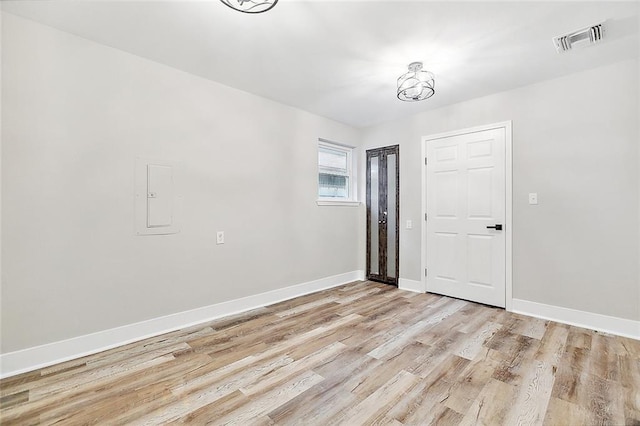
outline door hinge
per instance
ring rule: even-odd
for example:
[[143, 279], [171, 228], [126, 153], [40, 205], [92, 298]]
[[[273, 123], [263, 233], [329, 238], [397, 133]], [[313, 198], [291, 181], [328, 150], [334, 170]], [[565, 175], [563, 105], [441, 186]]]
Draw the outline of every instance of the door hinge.
[[425, 272], [425, 278], [427, 275], [427, 270], [425, 267], [424, 274]]
[[425, 157], [424, 162], [425, 165], [427, 165], [427, 157]]
[[426, 222], [427, 220], [427, 215], [425, 212], [424, 219]]

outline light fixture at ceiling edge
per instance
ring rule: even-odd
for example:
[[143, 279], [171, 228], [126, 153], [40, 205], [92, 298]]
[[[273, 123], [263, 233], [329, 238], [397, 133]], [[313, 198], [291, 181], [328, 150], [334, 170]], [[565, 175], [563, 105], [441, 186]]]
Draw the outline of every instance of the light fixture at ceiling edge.
[[434, 95], [434, 76], [431, 72], [422, 70], [423, 65], [422, 62], [414, 62], [408, 65], [408, 72], [398, 78], [397, 85], [397, 98], [403, 101], [419, 101], [427, 99]]
[[219, 0], [224, 4], [229, 7], [235, 10], [245, 13], [260, 13], [265, 12], [269, 10], [275, 6], [278, 0]]

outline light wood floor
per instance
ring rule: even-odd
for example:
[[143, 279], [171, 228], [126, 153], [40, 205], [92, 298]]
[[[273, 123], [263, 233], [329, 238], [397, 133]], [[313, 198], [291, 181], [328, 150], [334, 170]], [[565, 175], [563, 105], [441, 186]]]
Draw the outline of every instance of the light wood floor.
[[410, 293], [376, 283], [361, 281], [234, 316], [1, 381], [1, 424], [159, 424], [174, 423], [334, 425], [388, 424], [395, 425], [555, 424], [559, 425], [640, 424], [640, 342], [505, 312], [499, 309], [435, 295]]

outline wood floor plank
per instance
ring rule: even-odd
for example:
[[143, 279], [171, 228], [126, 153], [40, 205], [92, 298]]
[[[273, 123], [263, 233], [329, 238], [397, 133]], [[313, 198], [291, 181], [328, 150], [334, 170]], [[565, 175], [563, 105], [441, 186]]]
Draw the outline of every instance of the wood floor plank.
[[591, 334], [588, 330], [576, 327], [570, 327], [568, 332], [567, 343], [566, 341], [567, 346], [568, 346], [590, 350], [591, 346]]
[[373, 367], [380, 364], [380, 361], [366, 356], [363, 360], [362, 354], [352, 349], [341, 353], [336, 357], [315, 368], [314, 371], [326, 379], [269, 413], [268, 416], [278, 424], [322, 424], [332, 418], [338, 417], [341, 412], [345, 411], [360, 399], [354, 394], [350, 392], [345, 392], [344, 382], [347, 380], [360, 381], [369, 374]]
[[475, 359], [482, 350], [486, 342], [493, 337], [493, 336], [501, 327], [501, 325], [493, 322], [488, 322], [480, 324], [480, 329], [470, 331], [467, 338], [464, 342], [454, 353], [459, 356], [471, 360]]
[[359, 301], [359, 303], [348, 306], [342, 306], [341, 315], [347, 315], [352, 313], [356, 313], [370, 320], [374, 320], [378, 318], [384, 317], [391, 312], [395, 312], [402, 311], [401, 307], [407, 307], [411, 306], [411, 302], [397, 294], [395, 297], [385, 297], [382, 302], [378, 297]]
[[545, 333], [548, 325], [549, 321], [544, 320], [536, 318], [524, 318], [516, 327], [512, 329], [512, 332], [535, 339], [541, 340]]
[[526, 375], [531, 369], [531, 361], [534, 355], [539, 349], [540, 342], [527, 336], [519, 335], [514, 337], [515, 346], [511, 346], [512, 349], [504, 352], [505, 358], [496, 369], [493, 374], [493, 378], [509, 384], [521, 383]]
[[282, 385], [252, 399], [251, 404], [247, 404], [229, 413], [225, 416], [213, 423], [218, 425], [246, 425], [256, 418], [267, 417], [267, 413], [277, 408], [291, 399], [323, 380], [323, 377], [312, 371], [306, 371], [292, 378]]
[[612, 346], [610, 342], [611, 339], [599, 333], [594, 333], [592, 336], [592, 340], [589, 369], [590, 373], [595, 375], [603, 379], [616, 381], [620, 379], [619, 374], [619, 360], [614, 348]]
[[548, 362], [534, 360], [528, 374], [523, 378], [522, 383], [518, 388], [518, 393], [513, 405], [512, 409], [506, 419], [504, 424], [516, 424], [541, 425], [544, 420], [553, 386], [554, 380], [554, 375], [553, 366]]
[[447, 400], [453, 387], [470, 361], [455, 355], [449, 355], [441, 364], [405, 394], [388, 412], [386, 416], [394, 418], [405, 424], [427, 424], [435, 422], [440, 416], [452, 417], [442, 411], [446, 408], [442, 403]]
[[[31, 399], [31, 391], [29, 403], [12, 406], [2, 410], [1, 423], [9, 422], [14, 420], [19, 421], [28, 418], [41, 416], [49, 410], [54, 409], [74, 398], [87, 392], [91, 389], [97, 386], [103, 386], [110, 382], [113, 383], [114, 378], [123, 378], [128, 374], [133, 374], [151, 367], [169, 362], [175, 358], [171, 354], [165, 355], [142, 362], [136, 365], [132, 365], [125, 367], [121, 365], [112, 366], [111, 369], [103, 369], [95, 376], [91, 376], [78, 378], [74, 377], [70, 382], [69, 387], [65, 387], [58, 383], [51, 389], [46, 387], [35, 389], [38, 393], [38, 396]], [[108, 376], [107, 372], [113, 374]], [[100, 401], [95, 401], [99, 405]]]
[[469, 408], [459, 424], [460, 426], [491, 425], [497, 425], [526, 424], [528, 423], [510, 423], [506, 420], [513, 408], [513, 402], [517, 389], [513, 386], [498, 380], [493, 379], [489, 379]]
[[334, 425], [554, 425], [640, 425], [640, 341], [510, 313], [500, 309], [432, 294], [409, 293], [381, 283], [355, 282], [228, 317], [223, 318], [9, 378], [0, 380], [0, 423], [4, 425], [75, 424], [139, 425], [143, 424]]
[[395, 375], [404, 370], [406, 366], [415, 364], [417, 359], [426, 349], [425, 345], [419, 342], [413, 342], [412, 344], [405, 346], [402, 350], [398, 350], [383, 359], [379, 359], [379, 363], [371, 368], [369, 374], [355, 386], [351, 389], [349, 384], [345, 383], [347, 389], [353, 393], [365, 397], [376, 391], [380, 386], [380, 382], [385, 382], [392, 379]]
[[566, 347], [566, 343], [568, 338], [568, 326], [555, 323], [548, 323], [546, 326], [545, 332], [538, 346], [538, 350], [534, 356], [534, 358], [545, 361], [556, 367], [559, 365]]
[[149, 368], [127, 378], [118, 380], [116, 384], [108, 383], [100, 387], [82, 393], [68, 401], [63, 406], [56, 409], [48, 410], [39, 417], [43, 422], [76, 424], [107, 423], [133, 418], [156, 407], [164, 406], [173, 396], [168, 388], [181, 383], [185, 374], [204, 374], [207, 370], [207, 366], [210, 358], [203, 354], [192, 354], [185, 358], [177, 358], [164, 364]]
[[286, 310], [277, 313], [276, 315], [281, 318], [293, 315], [297, 315], [314, 309], [320, 307], [324, 305], [333, 304], [339, 299], [336, 297], [332, 297], [328, 298], [324, 298], [319, 300], [309, 302], [305, 304], [296, 306]]
[[406, 392], [413, 387], [419, 382], [419, 378], [403, 370], [389, 380], [381, 383], [375, 391], [369, 395], [358, 404], [354, 406], [349, 410], [345, 412], [343, 416], [337, 424], [347, 425], [362, 424], [369, 424], [374, 423], [385, 417], [386, 411], [398, 401], [402, 396]]
[[41, 370], [36, 370], [0, 380], [0, 397], [7, 395], [16, 393], [22, 391], [29, 388], [30, 384], [29, 383], [41, 380], [42, 376]]
[[443, 398], [444, 405], [461, 414], [465, 414], [476, 401], [477, 397], [489, 382], [502, 361], [498, 354], [487, 348], [483, 354], [479, 354], [467, 367], [461, 374], [461, 376], [447, 392], [446, 399]]
[[169, 424], [208, 424], [240, 408], [244, 405], [250, 403], [250, 399], [239, 390], [235, 390], [227, 395], [208, 404], [200, 408], [190, 412], [176, 420], [168, 423]]
[[332, 344], [320, 349], [312, 354], [293, 362], [273, 371], [257, 380], [241, 388], [241, 390], [245, 395], [250, 396], [257, 394], [266, 392], [282, 383], [290, 377], [306, 371], [311, 370], [325, 360], [333, 358], [338, 354], [344, 350], [346, 346], [340, 342], [336, 342]]
[[455, 354], [464, 345], [468, 338], [467, 334], [454, 331], [435, 340], [420, 336], [418, 341], [424, 344], [431, 341], [431, 344], [427, 350], [417, 358], [413, 365], [409, 366], [407, 370], [423, 378], [428, 376], [433, 370], [438, 368], [443, 361], [451, 354]]
[[590, 420], [587, 410], [575, 404], [556, 398], [551, 398], [547, 410], [544, 424], [550, 426], [581, 425], [588, 425]]
[[504, 311], [500, 309], [477, 304], [470, 304], [471, 306], [475, 306], [478, 310], [464, 323], [459, 325], [456, 330], [464, 333], [468, 333], [473, 330], [476, 330], [485, 324], [491, 322], [495, 324], [502, 324], [499, 319], [500, 315]]
[[265, 374], [269, 372], [269, 368], [253, 368], [255, 369], [243, 370], [232, 376], [220, 381], [214, 380], [204, 386], [184, 386], [171, 390], [176, 397], [170, 400], [170, 403], [162, 406], [153, 411], [142, 416], [132, 422], [138, 424], [158, 424], [165, 423], [177, 420], [185, 416], [191, 412], [204, 407], [230, 394], [258, 378], [260, 374]]
[[25, 391], [18, 392], [4, 396], [0, 398], [0, 408], [6, 408], [14, 406], [19, 404], [25, 402], [29, 401], [29, 390], [23, 390]]
[[10, 389], [12, 393], [25, 390], [30, 389], [33, 401], [40, 399], [40, 395], [50, 393], [54, 393], [70, 386], [71, 384], [79, 386], [83, 383], [88, 383], [104, 377], [109, 377], [120, 372], [124, 374], [130, 368], [134, 368], [148, 361], [151, 361], [164, 355], [172, 354], [175, 351], [190, 348], [185, 342], [177, 342], [172, 345], [153, 349], [148, 351], [137, 351], [131, 356], [120, 356], [114, 357], [114, 362], [106, 364], [98, 365], [89, 367], [86, 361], [83, 362], [82, 368], [58, 370], [61, 374], [48, 374], [42, 375], [40, 379], [36, 381], [22, 383], [13, 385]]
[[640, 358], [624, 355], [619, 355], [620, 374], [621, 380], [622, 390], [624, 397], [624, 405], [626, 424], [636, 424], [640, 425], [640, 390], [637, 385], [640, 381]]
[[70, 388], [80, 391], [86, 386], [94, 386], [96, 382], [103, 380], [110, 380], [115, 376], [124, 376], [132, 372], [174, 359], [173, 351], [190, 348], [185, 342], [170, 348], [163, 348], [159, 350], [154, 350], [136, 357], [106, 365], [88, 371], [84, 374], [76, 374], [64, 380], [59, 380], [46, 386], [38, 387], [34, 387], [30, 393], [31, 400], [36, 401], [43, 399], [53, 394], [57, 394]]
[[403, 346], [412, 341], [414, 337], [423, 332], [429, 327], [442, 322], [446, 318], [450, 316], [458, 310], [462, 308], [467, 302], [455, 300], [445, 306], [439, 311], [434, 313], [428, 317], [415, 323], [404, 330], [399, 332], [392, 336], [388, 336], [384, 343], [370, 352], [369, 355], [378, 359], [393, 350]]
[[624, 401], [620, 384], [594, 375], [587, 375], [583, 392], [580, 392], [580, 405], [588, 408], [589, 416], [589, 424], [607, 424], [612, 425], [625, 424]]

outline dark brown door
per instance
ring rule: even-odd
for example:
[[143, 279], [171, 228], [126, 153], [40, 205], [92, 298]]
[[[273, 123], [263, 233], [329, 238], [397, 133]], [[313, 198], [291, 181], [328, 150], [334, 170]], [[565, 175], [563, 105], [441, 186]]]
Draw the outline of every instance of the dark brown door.
[[367, 279], [374, 280], [398, 286], [399, 266], [399, 145], [367, 150], [366, 179], [367, 229]]

